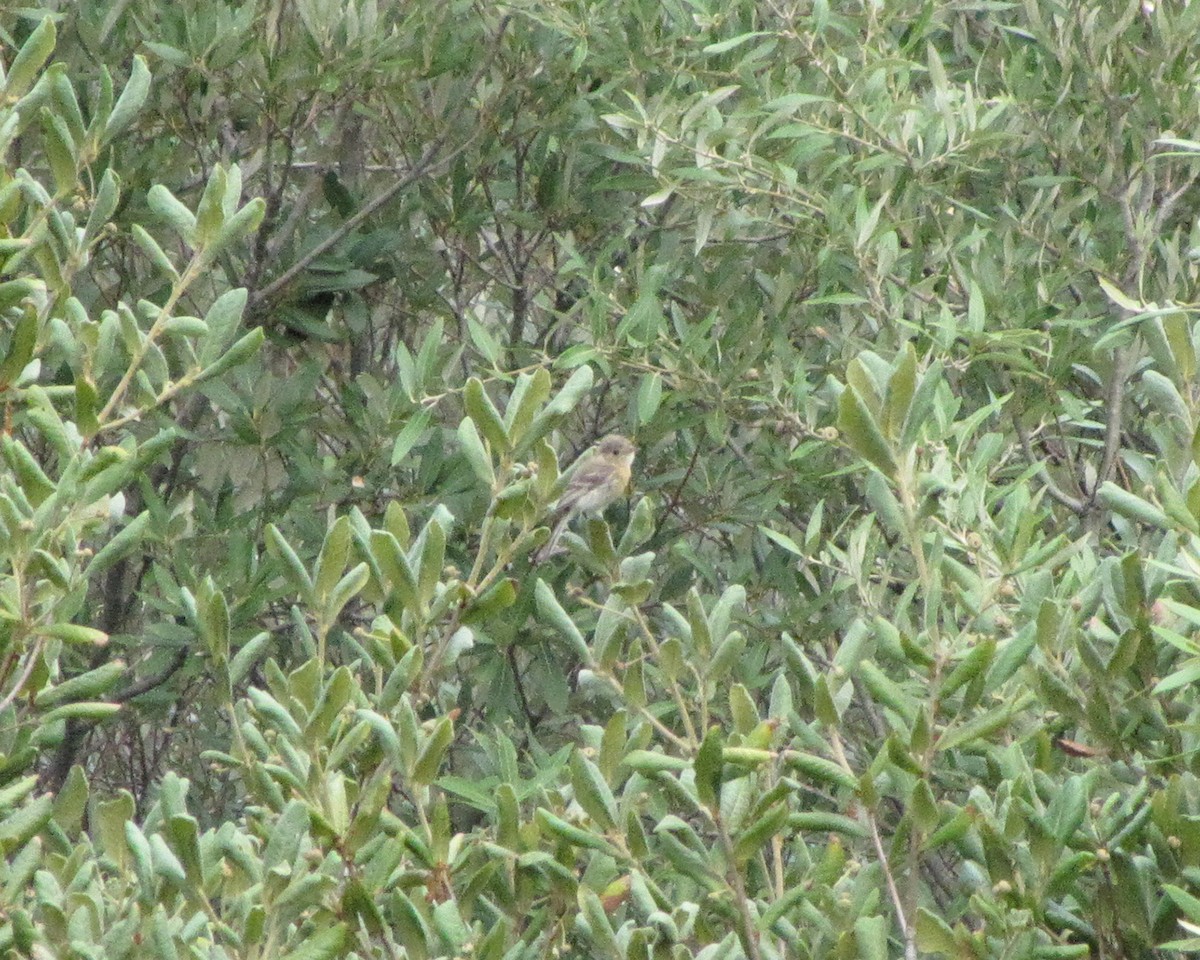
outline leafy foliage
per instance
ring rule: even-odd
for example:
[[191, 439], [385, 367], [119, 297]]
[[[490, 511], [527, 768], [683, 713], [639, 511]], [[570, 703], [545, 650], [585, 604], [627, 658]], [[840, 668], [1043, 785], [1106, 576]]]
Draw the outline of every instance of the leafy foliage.
[[[1197, 4], [1091, 3], [553, 2], [493, 10], [462, 3], [82, 3], [20, 13], [6, 29], [0, 134], [0, 812], [3, 949], [22, 956], [452, 957], [794, 958], [1159, 956], [1200, 945], [1200, 794], [1194, 749], [1200, 657], [1200, 485], [1197, 300]], [[638, 441], [636, 488], [627, 501], [574, 527], [565, 556], [534, 563], [567, 462], [610, 430]]]

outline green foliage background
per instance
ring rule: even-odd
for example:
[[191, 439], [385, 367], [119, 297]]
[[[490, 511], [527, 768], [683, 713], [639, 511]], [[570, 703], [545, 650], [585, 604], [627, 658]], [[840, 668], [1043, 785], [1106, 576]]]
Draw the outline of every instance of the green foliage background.
[[[1200, 456], [1197, 322], [1200, 4], [981, 0], [831, 4], [822, 0], [521, 0], [503, 7], [446, 0], [84, 0], [5, 9], [0, 135], [0, 949], [25, 957], [535, 958], [1153, 957], [1200, 949]], [[563, 467], [607, 431], [631, 435], [641, 448], [631, 497], [576, 529], [567, 555], [534, 565]]]

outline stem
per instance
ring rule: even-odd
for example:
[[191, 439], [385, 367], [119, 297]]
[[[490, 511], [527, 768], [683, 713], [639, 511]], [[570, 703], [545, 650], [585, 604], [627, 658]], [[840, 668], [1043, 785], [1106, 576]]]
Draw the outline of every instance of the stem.
[[[688, 710], [686, 702], [676, 681], [672, 680], [670, 684], [671, 694], [674, 701], [689, 744], [693, 750], [698, 748], [699, 741]], [[659, 655], [659, 647], [640, 608], [632, 607], [633, 611], [643, 635], [656, 659]]]
[[[127, 369], [105, 405], [97, 416], [97, 421], [103, 423], [121, 401], [141, 366], [151, 346], [160, 334], [171, 317], [175, 307], [185, 291], [197, 277], [204, 265], [203, 253], [197, 253], [189, 263], [183, 274], [173, 286], [170, 294], [132, 359]], [[129, 421], [130, 416], [123, 419]]]
[[39, 636], [35, 642], [33, 648], [27, 655], [25, 667], [10, 690], [0, 702], [0, 712], [9, 706], [18, 695], [31, 675], [40, 656], [41, 650], [44, 644], [44, 637]]
[[[684, 752], [693, 752], [696, 748], [695, 744], [686, 741], [664, 724], [644, 706], [635, 707], [640, 715], [648, 722], [666, 739]], [[620, 695], [624, 695], [624, 688], [618, 679], [610, 673], [606, 671], [593, 666], [593, 670], [597, 676], [607, 681], [611, 688]], [[625, 702], [626, 707], [631, 706]]]
[[741, 923], [744, 945], [750, 960], [761, 960], [757, 930], [742, 876], [736, 865], [734, 846], [719, 812], [714, 812], [712, 819], [718, 833], [723, 853], [727, 862], [729, 881], [734, 893]]
[[[915, 927], [910, 928], [904, 902], [892, 872], [873, 811], [863, 808], [862, 814], [870, 832], [898, 922], [904, 937], [906, 960], [916, 960]], [[830, 730], [830, 747], [836, 761], [848, 773], [856, 775], [846, 757], [840, 737], [836, 730]]]

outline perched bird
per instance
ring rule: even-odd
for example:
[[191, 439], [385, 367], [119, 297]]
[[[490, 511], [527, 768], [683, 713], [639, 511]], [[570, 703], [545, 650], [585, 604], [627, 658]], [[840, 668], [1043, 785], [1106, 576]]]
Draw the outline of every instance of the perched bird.
[[554, 507], [553, 514], [559, 518], [550, 538], [533, 559], [538, 563], [559, 552], [558, 543], [563, 533], [573, 518], [580, 513], [598, 514], [626, 491], [631, 477], [631, 468], [637, 450], [632, 442], [622, 436], [613, 434], [605, 437], [590, 452], [582, 456], [574, 469], [566, 488]]

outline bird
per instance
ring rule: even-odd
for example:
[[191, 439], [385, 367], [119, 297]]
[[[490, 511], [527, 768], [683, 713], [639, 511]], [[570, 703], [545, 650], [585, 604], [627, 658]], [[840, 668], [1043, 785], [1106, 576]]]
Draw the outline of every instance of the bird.
[[570, 522], [580, 513], [599, 514], [626, 491], [631, 477], [632, 464], [636, 454], [636, 448], [630, 440], [617, 434], [604, 436], [592, 450], [579, 458], [563, 493], [551, 512], [559, 518], [550, 538], [535, 556], [535, 562], [540, 562], [560, 552], [559, 541]]

